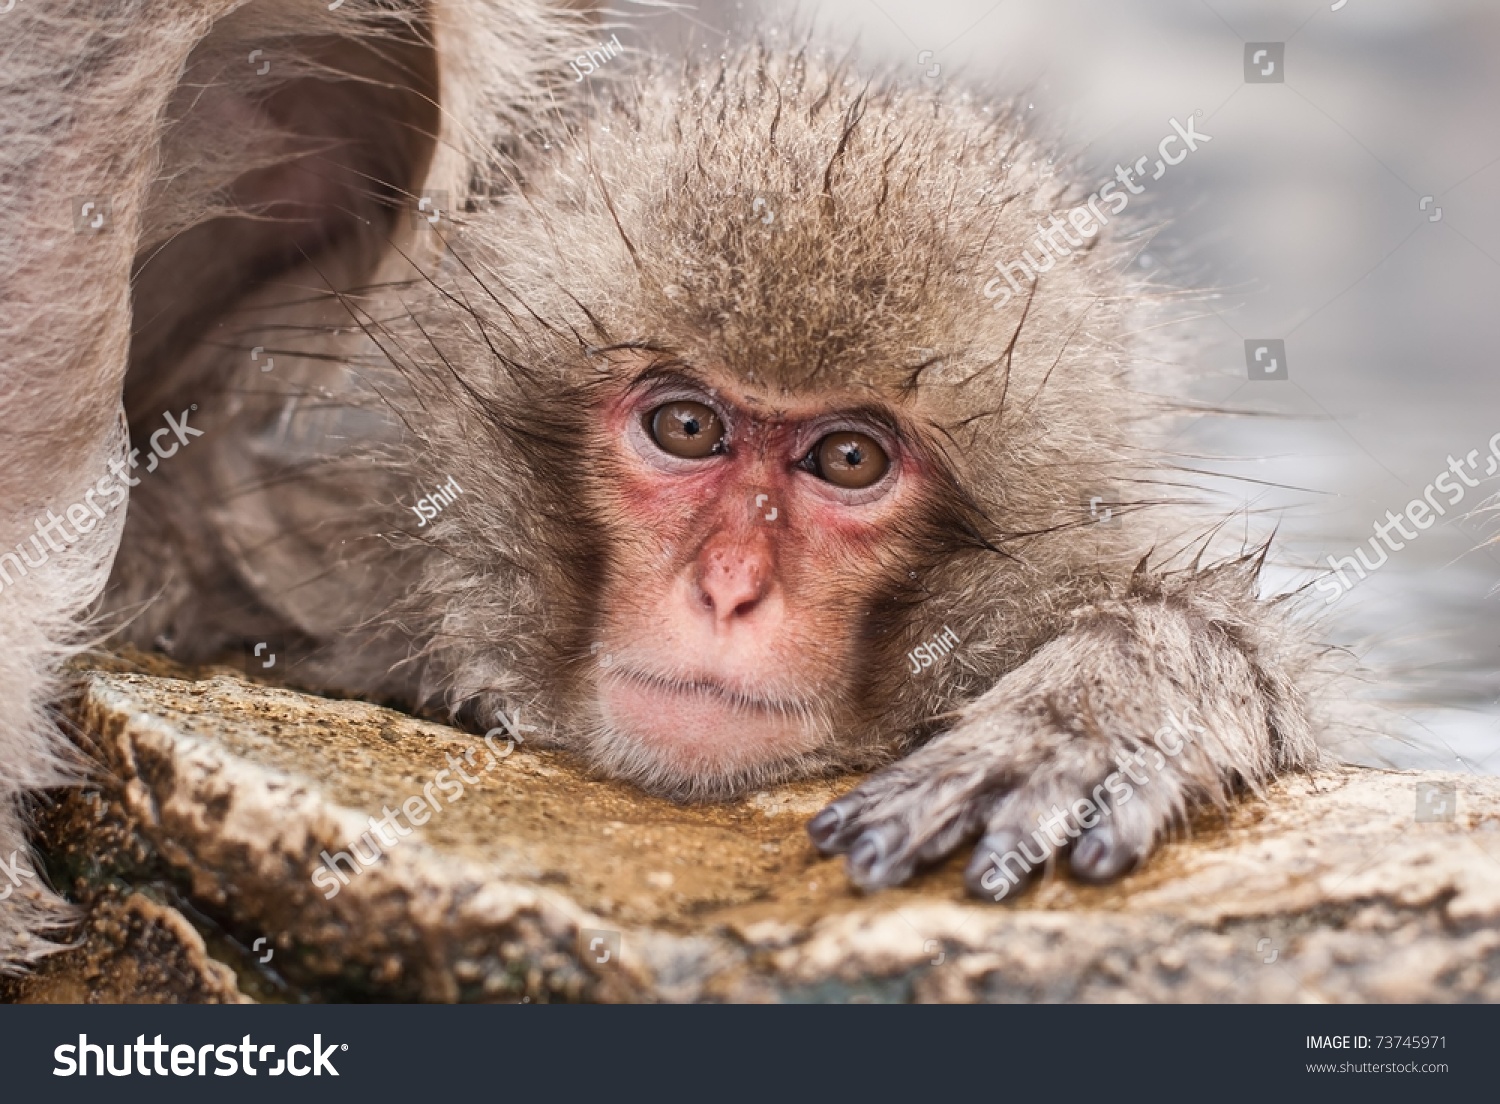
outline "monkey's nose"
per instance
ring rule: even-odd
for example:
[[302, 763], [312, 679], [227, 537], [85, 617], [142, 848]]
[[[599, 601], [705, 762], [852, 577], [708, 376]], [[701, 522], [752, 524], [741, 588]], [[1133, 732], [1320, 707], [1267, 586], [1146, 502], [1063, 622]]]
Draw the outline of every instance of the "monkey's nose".
[[712, 615], [716, 624], [722, 626], [751, 614], [762, 601], [770, 589], [773, 571], [767, 550], [755, 545], [736, 545], [716, 542], [704, 548], [699, 557], [696, 582], [699, 600]]

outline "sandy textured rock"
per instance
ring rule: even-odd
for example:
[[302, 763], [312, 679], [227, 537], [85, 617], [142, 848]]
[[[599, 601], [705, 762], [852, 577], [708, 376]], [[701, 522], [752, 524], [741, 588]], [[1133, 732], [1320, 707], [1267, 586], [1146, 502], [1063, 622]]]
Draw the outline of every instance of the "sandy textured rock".
[[102, 895], [94, 904], [73, 948], [45, 959], [33, 973], [6, 981], [0, 995], [14, 1002], [60, 1004], [95, 1003], [248, 1003], [252, 999], [239, 990], [234, 971], [211, 956], [199, 931], [178, 911], [138, 891]]
[[[1278, 783], [1267, 796], [1205, 819], [1119, 886], [1088, 889], [1061, 877], [1000, 906], [965, 898], [955, 861], [898, 890], [865, 896], [852, 891], [838, 862], [818, 858], [802, 830], [806, 818], [850, 781], [799, 783], [723, 806], [681, 807], [590, 776], [567, 756], [524, 748], [497, 759], [477, 737], [366, 704], [326, 700], [254, 685], [226, 673], [195, 681], [102, 671], [85, 674], [74, 716], [112, 777], [57, 804], [44, 825], [53, 878], [99, 916], [99, 887], [147, 887], [207, 931], [211, 948], [240, 972], [240, 989], [211, 962], [180, 984], [179, 999], [233, 999], [242, 990], [262, 999], [585, 1000], [1401, 1001], [1500, 1000], [1500, 779], [1347, 769]], [[331, 897], [309, 880], [322, 852], [347, 851], [385, 807], [395, 810], [451, 766], [450, 757], [477, 781], [439, 811]], [[101, 1000], [127, 996], [128, 970], [101, 983]], [[125, 926], [121, 954], [140, 959], [142, 935]]]

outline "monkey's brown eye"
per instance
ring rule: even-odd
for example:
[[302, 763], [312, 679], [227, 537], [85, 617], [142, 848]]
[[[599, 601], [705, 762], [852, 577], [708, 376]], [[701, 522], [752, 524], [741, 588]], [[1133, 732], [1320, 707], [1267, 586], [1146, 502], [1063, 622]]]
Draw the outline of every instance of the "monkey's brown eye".
[[861, 489], [871, 486], [882, 478], [889, 469], [889, 460], [884, 450], [875, 440], [864, 434], [846, 431], [832, 434], [822, 439], [814, 449], [813, 457], [816, 474], [834, 485], [848, 489]]
[[721, 451], [725, 435], [723, 423], [713, 409], [703, 404], [690, 401], [675, 401], [661, 406], [650, 414], [648, 424], [651, 436], [657, 445], [671, 455], [688, 459], [703, 458]]

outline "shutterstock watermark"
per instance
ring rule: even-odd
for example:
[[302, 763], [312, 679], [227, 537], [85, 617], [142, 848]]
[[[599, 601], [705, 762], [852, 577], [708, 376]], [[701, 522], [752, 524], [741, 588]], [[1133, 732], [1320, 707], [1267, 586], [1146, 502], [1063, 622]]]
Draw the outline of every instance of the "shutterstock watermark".
[[[1001, 289], [1001, 278], [992, 278], [984, 285], [983, 294], [1000, 308], [1041, 274], [1052, 269], [1059, 259], [1069, 257], [1110, 222], [1109, 216], [1123, 213], [1133, 197], [1143, 193], [1146, 187], [1137, 181], [1145, 180], [1150, 156], [1145, 155], [1129, 166], [1116, 164], [1115, 179], [1105, 183], [1082, 204], [1067, 212], [1066, 223], [1053, 213], [1046, 225], [1039, 224], [1030, 249], [1023, 250], [1021, 258], [1008, 263], [997, 261], [994, 265], [1009, 286]], [[1169, 122], [1174, 131], [1159, 142], [1155, 170], [1148, 179], [1161, 180], [1169, 166], [1178, 165], [1199, 148], [1199, 143], [1212, 141], [1212, 137], [1195, 130], [1196, 113], [1184, 124], [1173, 118]], [[1108, 215], [1101, 208], [1101, 203], [1110, 205]], [[1079, 236], [1068, 233], [1070, 226]], [[1032, 248], [1038, 253], [1033, 259]]]
[[4, 876], [5, 884], [0, 884], [0, 902], [4, 901], [10, 897], [15, 889], [22, 886], [22, 879], [35, 879], [36, 875], [21, 859], [18, 851], [12, 851], [8, 864], [5, 860], [0, 859], [0, 875]]
[[116, 1043], [91, 1043], [87, 1034], [79, 1034], [77, 1043], [63, 1043], [54, 1048], [55, 1067], [51, 1075], [58, 1077], [127, 1077], [131, 1076], [226, 1077], [241, 1075], [294, 1076], [341, 1076], [332, 1060], [335, 1053], [349, 1051], [348, 1043], [322, 1044], [323, 1035], [314, 1033], [310, 1044], [294, 1044], [287, 1048], [283, 1057], [276, 1057], [277, 1044], [256, 1044], [248, 1033], [237, 1043], [191, 1045], [164, 1043], [159, 1033], [150, 1044], [143, 1033], [132, 1043], [119, 1043], [120, 1063], [115, 1065]]
[[[46, 519], [34, 518], [35, 534], [28, 539], [37, 559], [31, 557], [25, 540], [10, 551], [0, 553], [0, 588], [15, 585], [16, 580], [26, 576], [27, 568], [38, 569], [47, 563], [51, 553], [64, 551], [94, 529], [107, 513], [127, 500], [127, 487], [138, 486], [141, 480], [128, 475], [124, 462], [112, 459], [108, 465], [110, 471], [85, 492], [83, 501], [70, 504], [60, 517], [49, 507]], [[190, 413], [198, 408], [195, 404], [175, 417], [169, 412], [163, 413], [168, 425], [155, 431], [148, 437], [151, 449], [145, 472], [154, 472], [162, 459], [169, 458], [204, 432], [187, 424]], [[141, 449], [132, 449], [127, 459], [130, 470], [139, 467]]]
[[[411, 825], [419, 827], [428, 823], [434, 812], [442, 812], [444, 799], [450, 806], [463, 798], [465, 784], [476, 786], [481, 779], [466, 772], [464, 766], [473, 768], [477, 748], [470, 748], [461, 761], [447, 753], [448, 769], [440, 771], [422, 787], [420, 794], [408, 797], [395, 812], [383, 805], [381, 818], [368, 817], [369, 830], [345, 844], [345, 849], [331, 854], [325, 849], [320, 856], [323, 861], [311, 873], [312, 884], [323, 891], [324, 900], [330, 900], [350, 883], [351, 877], [378, 863], [385, 853], [414, 832], [414, 827], [403, 827], [400, 821], [403, 813]], [[482, 775], [511, 754], [517, 744], [524, 742], [521, 733], [535, 729], [522, 724], [518, 710], [513, 720], [501, 713], [502, 726], [491, 729], [482, 737], [488, 750], [488, 760], [476, 770]], [[497, 747], [496, 739], [504, 735], [505, 748]], [[348, 876], [340, 866], [340, 862], [350, 870]], [[385, 829], [389, 829], [395, 836], [387, 836]], [[434, 789], [444, 796], [440, 801]]]
[[[1387, 509], [1385, 522], [1373, 523], [1374, 534], [1367, 543], [1371, 555], [1367, 558], [1364, 546], [1355, 547], [1353, 554], [1339, 557], [1329, 554], [1327, 560], [1332, 573], [1316, 579], [1315, 586], [1326, 595], [1325, 604], [1332, 604], [1388, 561], [1390, 553], [1400, 551], [1454, 507], [1461, 504], [1469, 491], [1481, 485], [1466, 472], [1479, 473], [1479, 449], [1470, 451], [1462, 460], [1447, 455], [1447, 468], [1426, 486], [1420, 496], [1412, 499], [1399, 514]], [[1488, 478], [1500, 471], [1500, 433], [1496, 433], [1488, 443], [1489, 455], [1482, 474]], [[1358, 578], [1352, 583], [1345, 575], [1346, 570], [1354, 572]], [[1391, 537], [1392, 528], [1399, 534], [1401, 541]], [[1445, 501], [1434, 497], [1438, 492], [1447, 497]], [[1415, 531], [1409, 530], [1405, 522], [1409, 522]]]
[[980, 884], [997, 901], [1001, 900], [1035, 868], [1044, 864], [1053, 853], [1112, 815], [1114, 811], [1134, 798], [1135, 790], [1131, 783], [1143, 787], [1187, 746], [1206, 731], [1203, 727], [1192, 723], [1193, 706], [1189, 705], [1186, 720], [1181, 720], [1169, 708], [1166, 721], [1153, 736], [1155, 747], [1149, 754], [1155, 758], [1148, 763], [1147, 749], [1139, 749], [1132, 756], [1116, 756], [1117, 770], [1111, 773], [1094, 789], [1090, 798], [1078, 798], [1066, 810], [1054, 804], [1049, 812], [1038, 817], [1038, 827], [1032, 831], [1030, 839], [1037, 849], [1034, 855], [1024, 839], [1002, 856], [991, 850], [989, 856], [992, 866], [980, 877]]

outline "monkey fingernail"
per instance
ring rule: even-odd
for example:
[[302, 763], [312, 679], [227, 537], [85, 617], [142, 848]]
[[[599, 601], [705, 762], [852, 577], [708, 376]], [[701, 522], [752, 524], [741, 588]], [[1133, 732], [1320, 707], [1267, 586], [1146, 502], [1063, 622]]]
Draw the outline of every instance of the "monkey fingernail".
[[897, 838], [898, 830], [888, 825], [866, 831], [855, 842], [849, 853], [847, 867], [850, 878], [862, 889], [876, 889], [903, 881], [910, 872], [910, 861], [905, 861]]
[[848, 842], [848, 831], [853, 813], [853, 805], [846, 799], [827, 806], [808, 823], [807, 830], [815, 846], [825, 855], [844, 849]]
[[1086, 832], [1076, 845], [1071, 855], [1071, 865], [1075, 874], [1086, 879], [1095, 876], [1095, 872], [1108, 862], [1111, 855], [1110, 841], [1105, 838], [1106, 832], [1099, 830]]
[[885, 846], [877, 833], [871, 832], [860, 837], [849, 852], [848, 861], [851, 873], [865, 874], [878, 865], [885, 856]]
[[1102, 824], [1084, 832], [1072, 852], [1070, 863], [1074, 876], [1083, 881], [1093, 883], [1109, 882], [1119, 877], [1137, 861], [1134, 851], [1119, 841], [1110, 825]]

